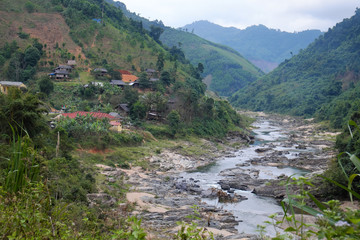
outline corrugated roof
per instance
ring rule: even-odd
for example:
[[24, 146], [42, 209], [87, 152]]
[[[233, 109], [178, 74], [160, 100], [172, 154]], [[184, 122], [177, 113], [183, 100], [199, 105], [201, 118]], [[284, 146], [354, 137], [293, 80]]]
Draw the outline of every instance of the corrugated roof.
[[69, 72], [67, 70], [63, 69], [57, 69], [59, 70], [55, 70], [55, 71], [56, 74], [60, 74], [69, 75]]
[[67, 64], [70, 65], [76, 65], [76, 61], [74, 60], [68, 60]]
[[17, 82], [7, 81], [0, 81], [0, 84], [6, 86], [18, 86], [18, 87], [23, 85], [23, 86], [27, 87], [21, 82]]
[[123, 86], [127, 84], [121, 80], [111, 80], [110, 84], [119, 86]]
[[103, 68], [96, 68], [92, 71], [96, 72], [100, 72], [98, 71], [106, 73], [108, 72], [107, 69]]
[[115, 126], [119, 126], [122, 124], [118, 121], [110, 121], [110, 123], [109, 121], [110, 125]]
[[76, 111], [78, 112], [70, 113], [63, 113], [62, 116], [71, 118], [72, 119], [76, 117], [77, 116], [85, 116], [90, 115], [96, 118], [103, 118], [114, 119], [114, 117], [106, 113], [96, 112], [90, 112], [80, 111]]
[[121, 73], [122, 74], [129, 75], [133, 74], [132, 73], [126, 70], [115, 70], [117, 71]]
[[72, 69], [72, 67], [68, 65], [59, 65], [57, 69]]
[[138, 78], [138, 77], [134, 75], [124, 74], [122, 76], [122, 81], [127, 83], [136, 81]]

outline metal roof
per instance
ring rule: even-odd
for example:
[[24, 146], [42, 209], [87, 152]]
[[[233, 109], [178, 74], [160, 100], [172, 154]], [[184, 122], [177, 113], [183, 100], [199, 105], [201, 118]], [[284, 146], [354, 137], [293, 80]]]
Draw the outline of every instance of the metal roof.
[[18, 82], [6, 81], [0, 81], [0, 84], [6, 86], [19, 86], [17, 87], [24, 85], [22, 86], [26, 86], [21, 82]]

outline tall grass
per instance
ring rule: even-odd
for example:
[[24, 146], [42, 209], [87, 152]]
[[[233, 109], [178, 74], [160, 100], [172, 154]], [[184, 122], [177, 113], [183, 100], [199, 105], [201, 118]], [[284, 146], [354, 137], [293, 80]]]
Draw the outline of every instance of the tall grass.
[[39, 165], [36, 164], [36, 151], [32, 148], [30, 146], [31, 141], [28, 135], [26, 135], [23, 137], [16, 133], [13, 127], [11, 127], [13, 135], [12, 139], [11, 148], [12, 148], [11, 155], [9, 159], [8, 170], [6, 175], [4, 188], [7, 192], [14, 193], [21, 191], [29, 183], [37, 181], [39, 177]]

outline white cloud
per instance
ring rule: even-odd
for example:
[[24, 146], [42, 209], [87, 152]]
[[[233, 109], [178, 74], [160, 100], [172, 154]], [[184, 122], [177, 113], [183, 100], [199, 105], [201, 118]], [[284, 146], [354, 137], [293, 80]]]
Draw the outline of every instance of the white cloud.
[[238, 28], [244, 28], [248, 26], [262, 24], [268, 27], [292, 32], [310, 29], [320, 29], [324, 31], [346, 18], [350, 17], [354, 14], [356, 7], [360, 7], [359, 0], [220, 0], [154, 0], [150, 1], [136, 0], [123, 0], [129, 10], [137, 13], [146, 18], [162, 20], [164, 24], [173, 27], [180, 27], [198, 20], [207, 20], [225, 26], [234, 26]]

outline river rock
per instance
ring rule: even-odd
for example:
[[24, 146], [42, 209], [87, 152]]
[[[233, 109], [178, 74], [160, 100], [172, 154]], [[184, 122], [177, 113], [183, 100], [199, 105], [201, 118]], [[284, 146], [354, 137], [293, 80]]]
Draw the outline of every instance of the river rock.
[[259, 153], [263, 153], [271, 150], [274, 149], [269, 147], [267, 148], [259, 148], [255, 149], [255, 152]]
[[92, 194], [87, 194], [87, 198], [90, 203], [90, 206], [99, 205], [110, 207], [116, 206], [115, 205], [117, 201], [116, 200], [116, 199], [105, 193], [90, 193]]

